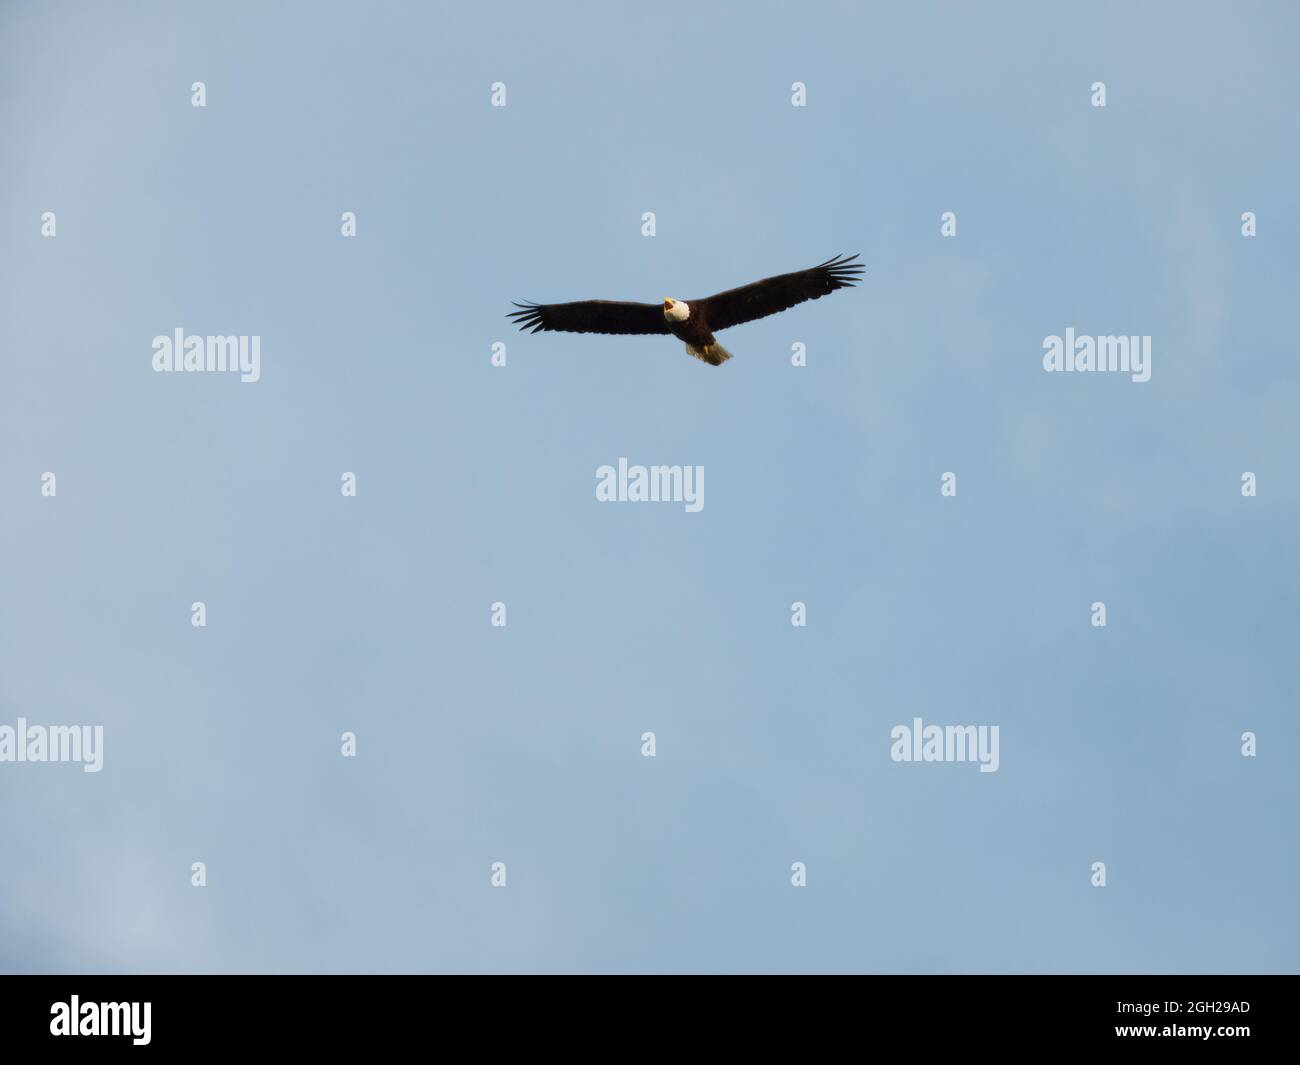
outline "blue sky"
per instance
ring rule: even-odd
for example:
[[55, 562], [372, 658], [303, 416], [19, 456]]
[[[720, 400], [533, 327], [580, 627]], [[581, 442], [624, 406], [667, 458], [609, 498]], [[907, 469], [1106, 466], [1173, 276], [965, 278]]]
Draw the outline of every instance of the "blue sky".
[[[105, 726], [104, 768], [1, 763], [0, 968], [12, 971], [1294, 972], [1298, 967], [1296, 822], [1297, 404], [1297, 13], [1287, 5], [703, 5], [666, 2], [634, 12], [615, 5], [5, 5], [0, 12], [0, 490], [0, 720]], [[868, 268], [863, 286], [721, 335], [734, 360], [703, 367], [670, 338], [517, 335], [504, 317], [511, 300], [690, 298], [857, 250]], [[261, 381], [151, 371], [152, 338], [175, 330], [261, 336]], [[1153, 379], [1043, 373], [1042, 341], [1065, 330], [1152, 336]], [[705, 509], [596, 502], [595, 468], [618, 460], [705, 466]], [[1000, 726], [1001, 768], [891, 762], [889, 729], [913, 720]], [[357, 733], [358, 757], [339, 756], [342, 731]], [[341, 472], [357, 472], [358, 497], [340, 496]], [[940, 498], [942, 472], [957, 473], [958, 497]], [[488, 624], [493, 601], [508, 604], [506, 629]], [[208, 887], [190, 886], [191, 862], [207, 863]], [[790, 626], [793, 601], [808, 603], [808, 627]], [[1259, 236], [1241, 237], [1241, 212], [1256, 212]], [[192, 601], [207, 603], [208, 627], [190, 626]], [[941, 212], [957, 213], [957, 237], [940, 237]]]

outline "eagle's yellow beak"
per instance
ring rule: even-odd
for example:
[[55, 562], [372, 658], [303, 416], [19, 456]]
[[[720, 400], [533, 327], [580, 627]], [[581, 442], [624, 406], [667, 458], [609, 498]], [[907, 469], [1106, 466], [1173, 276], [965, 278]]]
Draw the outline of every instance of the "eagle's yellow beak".
[[673, 306], [674, 302], [671, 298], [664, 298], [664, 305], [665, 309], [669, 309]]

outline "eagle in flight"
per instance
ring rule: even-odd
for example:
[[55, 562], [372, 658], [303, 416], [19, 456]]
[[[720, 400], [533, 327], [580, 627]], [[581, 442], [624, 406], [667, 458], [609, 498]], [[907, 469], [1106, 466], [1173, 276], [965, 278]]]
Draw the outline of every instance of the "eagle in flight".
[[856, 255], [836, 257], [806, 270], [774, 276], [701, 299], [683, 300], [665, 298], [662, 305], [623, 301], [591, 300], [554, 304], [514, 303], [520, 309], [508, 315], [524, 330], [612, 334], [672, 334], [686, 343], [686, 352], [714, 367], [733, 357], [714, 337], [714, 332], [778, 313], [805, 301], [817, 299], [841, 288], [852, 287], [864, 271]]

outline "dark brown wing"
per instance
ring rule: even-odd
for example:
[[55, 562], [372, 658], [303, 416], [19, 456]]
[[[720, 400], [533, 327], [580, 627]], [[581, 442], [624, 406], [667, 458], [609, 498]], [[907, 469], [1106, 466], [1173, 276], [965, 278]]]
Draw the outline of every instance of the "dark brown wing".
[[841, 288], [852, 287], [861, 276], [864, 267], [856, 261], [856, 255], [834, 258], [810, 269], [771, 277], [697, 301], [687, 301], [692, 307], [703, 305], [705, 318], [711, 330], [717, 331], [783, 311], [799, 303], [819, 298]]
[[669, 332], [661, 305], [618, 301], [591, 300], [547, 305], [514, 303], [521, 309], [508, 315], [524, 330], [539, 331], [564, 331], [584, 333], [623, 334], [665, 334]]

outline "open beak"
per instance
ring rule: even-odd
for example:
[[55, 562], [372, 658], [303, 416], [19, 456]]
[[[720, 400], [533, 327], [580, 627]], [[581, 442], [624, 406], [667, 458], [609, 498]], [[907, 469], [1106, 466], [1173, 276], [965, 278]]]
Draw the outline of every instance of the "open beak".
[[671, 309], [674, 303], [672, 299], [668, 298], [664, 298], [664, 305], [665, 309]]

